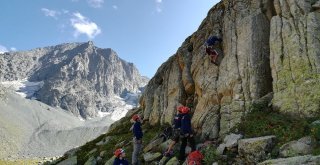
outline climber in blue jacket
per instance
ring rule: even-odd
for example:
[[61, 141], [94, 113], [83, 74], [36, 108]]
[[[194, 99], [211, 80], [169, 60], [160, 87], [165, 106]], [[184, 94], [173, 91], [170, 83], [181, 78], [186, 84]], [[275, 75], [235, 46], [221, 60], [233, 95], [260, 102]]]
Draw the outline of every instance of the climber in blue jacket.
[[195, 142], [192, 129], [191, 126], [191, 118], [189, 114], [190, 108], [186, 107], [183, 107], [181, 113], [182, 111], [181, 126], [181, 130], [180, 135], [181, 133], [181, 145], [179, 155], [179, 161], [182, 162], [184, 161], [185, 157], [185, 149], [187, 145], [187, 142], [189, 142], [190, 146], [193, 152], [194, 151], [196, 150]]
[[133, 147], [132, 160], [132, 164], [134, 165], [138, 165], [139, 163], [138, 157], [142, 147], [142, 141], [143, 133], [141, 127], [140, 117], [136, 114], [132, 116], [132, 120], [134, 121], [133, 129], [132, 130], [134, 135], [133, 142]]

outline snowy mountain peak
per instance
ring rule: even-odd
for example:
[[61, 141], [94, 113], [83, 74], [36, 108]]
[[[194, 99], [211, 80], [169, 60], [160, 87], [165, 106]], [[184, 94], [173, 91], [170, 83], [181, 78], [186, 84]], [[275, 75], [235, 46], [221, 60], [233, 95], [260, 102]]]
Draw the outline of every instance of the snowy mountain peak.
[[[137, 105], [137, 98], [132, 100], [126, 104], [126, 96], [119, 97], [125, 93], [130, 93], [138, 98], [140, 90], [147, 84], [148, 80], [140, 75], [139, 72], [132, 63], [127, 62], [118, 57], [116, 52], [111, 49], [102, 49], [94, 46], [94, 42], [90, 41], [85, 43], [71, 43], [35, 49], [29, 51], [13, 52], [5, 53], [9, 55], [0, 54], [0, 82], [7, 83], [18, 83], [13, 81], [18, 81], [24, 85], [15, 91], [21, 92], [25, 92], [28, 98], [35, 97], [42, 102], [55, 107], [60, 107], [71, 112], [75, 115], [86, 119], [95, 117], [110, 113], [122, 114], [131, 108]], [[113, 118], [117, 119], [119, 118], [116, 114]], [[32, 88], [33, 92], [29, 92]]]

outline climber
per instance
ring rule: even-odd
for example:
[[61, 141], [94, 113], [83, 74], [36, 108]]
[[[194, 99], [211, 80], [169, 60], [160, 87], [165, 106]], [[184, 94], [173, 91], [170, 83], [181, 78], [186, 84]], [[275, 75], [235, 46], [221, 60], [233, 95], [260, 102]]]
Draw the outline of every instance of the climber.
[[193, 132], [191, 126], [191, 118], [189, 114], [190, 108], [186, 107], [183, 107], [181, 111], [182, 112], [181, 123], [181, 129], [180, 133], [181, 137], [181, 144], [179, 156], [179, 161], [183, 161], [185, 158], [185, 149], [187, 145], [187, 142], [189, 142], [189, 146], [191, 147], [192, 151], [194, 151], [196, 150], [195, 141], [193, 134]]
[[218, 42], [222, 42], [222, 39], [217, 37], [218, 36], [212, 36], [206, 41], [205, 46], [206, 44], [206, 52], [209, 56], [211, 60], [211, 62], [215, 64], [216, 65], [217, 65], [217, 61], [219, 54], [216, 49], [216, 48], [218, 44]]
[[132, 160], [132, 164], [134, 165], [138, 165], [139, 163], [139, 159], [138, 161], [139, 154], [141, 150], [142, 145], [142, 141], [143, 133], [141, 127], [140, 117], [136, 114], [132, 116], [133, 123], [134, 122], [132, 130], [134, 135], [133, 142], [133, 147]]
[[121, 148], [117, 149], [114, 153], [115, 157], [113, 165], [129, 165], [128, 161], [124, 159], [125, 155], [125, 153], [123, 149]]
[[175, 115], [173, 123], [173, 131], [172, 142], [169, 146], [166, 152], [165, 153], [166, 157], [168, 155], [172, 155], [169, 153], [172, 153], [172, 150], [175, 144], [179, 142], [180, 136], [181, 122], [182, 114], [182, 110], [184, 106], [178, 106], [177, 108], [178, 114]]
[[201, 165], [204, 157], [200, 151], [197, 150], [192, 152], [188, 155], [187, 160], [187, 165]]

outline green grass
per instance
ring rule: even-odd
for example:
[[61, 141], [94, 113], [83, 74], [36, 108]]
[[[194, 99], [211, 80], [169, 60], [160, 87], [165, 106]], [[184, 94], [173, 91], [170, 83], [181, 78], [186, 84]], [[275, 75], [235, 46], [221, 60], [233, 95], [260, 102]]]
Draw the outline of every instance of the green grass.
[[298, 139], [304, 136], [309, 135], [310, 132], [309, 125], [306, 119], [301, 118], [297, 117], [293, 117], [273, 111], [268, 110], [264, 111], [254, 110], [244, 118], [243, 122], [238, 125], [237, 128], [240, 132], [244, 134], [245, 138], [257, 137], [261, 136], [274, 135], [276, 136], [278, 141], [278, 145], [281, 145], [287, 142]]
[[220, 158], [218, 154], [217, 155], [216, 150], [213, 146], [209, 146], [207, 147], [201, 151], [203, 153], [204, 157], [203, 162], [204, 160], [205, 164], [208, 164], [209, 165], [219, 160]]
[[[274, 149], [271, 154], [273, 158], [277, 157], [278, 151], [281, 146], [286, 143], [295, 140], [297, 140], [305, 136], [310, 136], [315, 137], [319, 134], [318, 129], [311, 129], [311, 123], [316, 120], [320, 118], [318, 117], [309, 118], [305, 118], [297, 116], [293, 116], [275, 111], [269, 110], [258, 105], [251, 105], [251, 112], [246, 115], [243, 119], [242, 122], [232, 129], [232, 131], [236, 130], [244, 135], [244, 138], [261, 137], [261, 136], [274, 135], [277, 137], [277, 145]], [[320, 144], [315, 149], [313, 153], [319, 155], [320, 153]]]

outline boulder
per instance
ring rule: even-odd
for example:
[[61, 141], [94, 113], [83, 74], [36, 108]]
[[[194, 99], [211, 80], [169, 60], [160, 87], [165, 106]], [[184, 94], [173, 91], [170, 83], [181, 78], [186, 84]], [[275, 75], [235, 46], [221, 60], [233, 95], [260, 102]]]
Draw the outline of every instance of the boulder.
[[316, 120], [318, 121], [314, 121], [311, 125], [311, 133], [314, 138], [316, 138], [316, 139], [319, 143], [320, 139], [320, 120]]
[[319, 10], [320, 8], [320, 1], [317, 1], [316, 3], [312, 5], [312, 8], [316, 10]]
[[157, 148], [155, 147], [159, 147], [159, 145], [163, 143], [163, 139], [161, 138], [159, 138], [155, 140], [148, 144], [143, 150], [144, 153], [149, 152], [151, 150]]
[[167, 165], [179, 165], [179, 162], [177, 158], [175, 157], [171, 158], [166, 164]]
[[281, 146], [279, 152], [280, 157], [290, 157], [306, 155], [311, 154], [313, 149], [315, 145], [314, 141], [313, 140], [310, 136], [306, 136], [308, 137], [304, 137], [296, 141], [292, 141]]
[[233, 134], [227, 135], [224, 139], [224, 141], [225, 147], [229, 148], [236, 147], [238, 144], [238, 139], [239, 141], [242, 137], [243, 139], [243, 135], [239, 134], [235, 134], [231, 133]]
[[109, 141], [111, 138], [112, 137], [108, 136], [106, 137], [101, 141], [95, 144], [98, 146], [104, 145], [109, 142]]
[[115, 157], [114, 155], [113, 157], [108, 160], [104, 165], [113, 165], [113, 164]]
[[95, 153], [97, 150], [97, 148], [95, 148], [91, 150], [88, 154], [89, 155]]
[[160, 145], [160, 150], [163, 152], [167, 150], [169, 146], [173, 141], [170, 139], [164, 142]]
[[158, 160], [162, 157], [162, 154], [158, 152], [156, 153], [147, 153], [143, 154], [143, 157], [145, 162], [149, 162], [153, 161]]
[[275, 144], [276, 137], [274, 136], [266, 136], [264, 137], [260, 137], [247, 139], [243, 139], [239, 140], [238, 150], [239, 154], [239, 156], [245, 159], [245, 161], [249, 163], [250, 164], [260, 162], [265, 160], [269, 158], [269, 155], [274, 147], [276, 143]]
[[185, 154], [187, 154], [191, 153], [192, 150], [190, 146], [186, 146], [185, 150]]
[[304, 155], [306, 156], [301, 156], [286, 158], [275, 159], [269, 160], [263, 162], [258, 164], [259, 165], [319, 165], [320, 163], [320, 156]]
[[219, 145], [217, 149], [217, 154], [219, 155], [223, 155], [226, 148], [226, 145], [223, 143]]
[[103, 158], [106, 153], [106, 151], [101, 151], [99, 155], [99, 156]]
[[96, 165], [97, 163], [96, 159], [92, 156], [93, 157], [91, 157], [86, 161], [84, 165]]
[[80, 148], [74, 148], [68, 151], [64, 154], [65, 156], [70, 157], [74, 155], [75, 155], [76, 152], [80, 150]]
[[160, 161], [159, 161], [158, 165], [165, 165], [170, 159], [170, 157], [165, 156], [164, 155]]
[[77, 156], [73, 156], [73, 157], [67, 159], [57, 164], [58, 165], [77, 165]]

